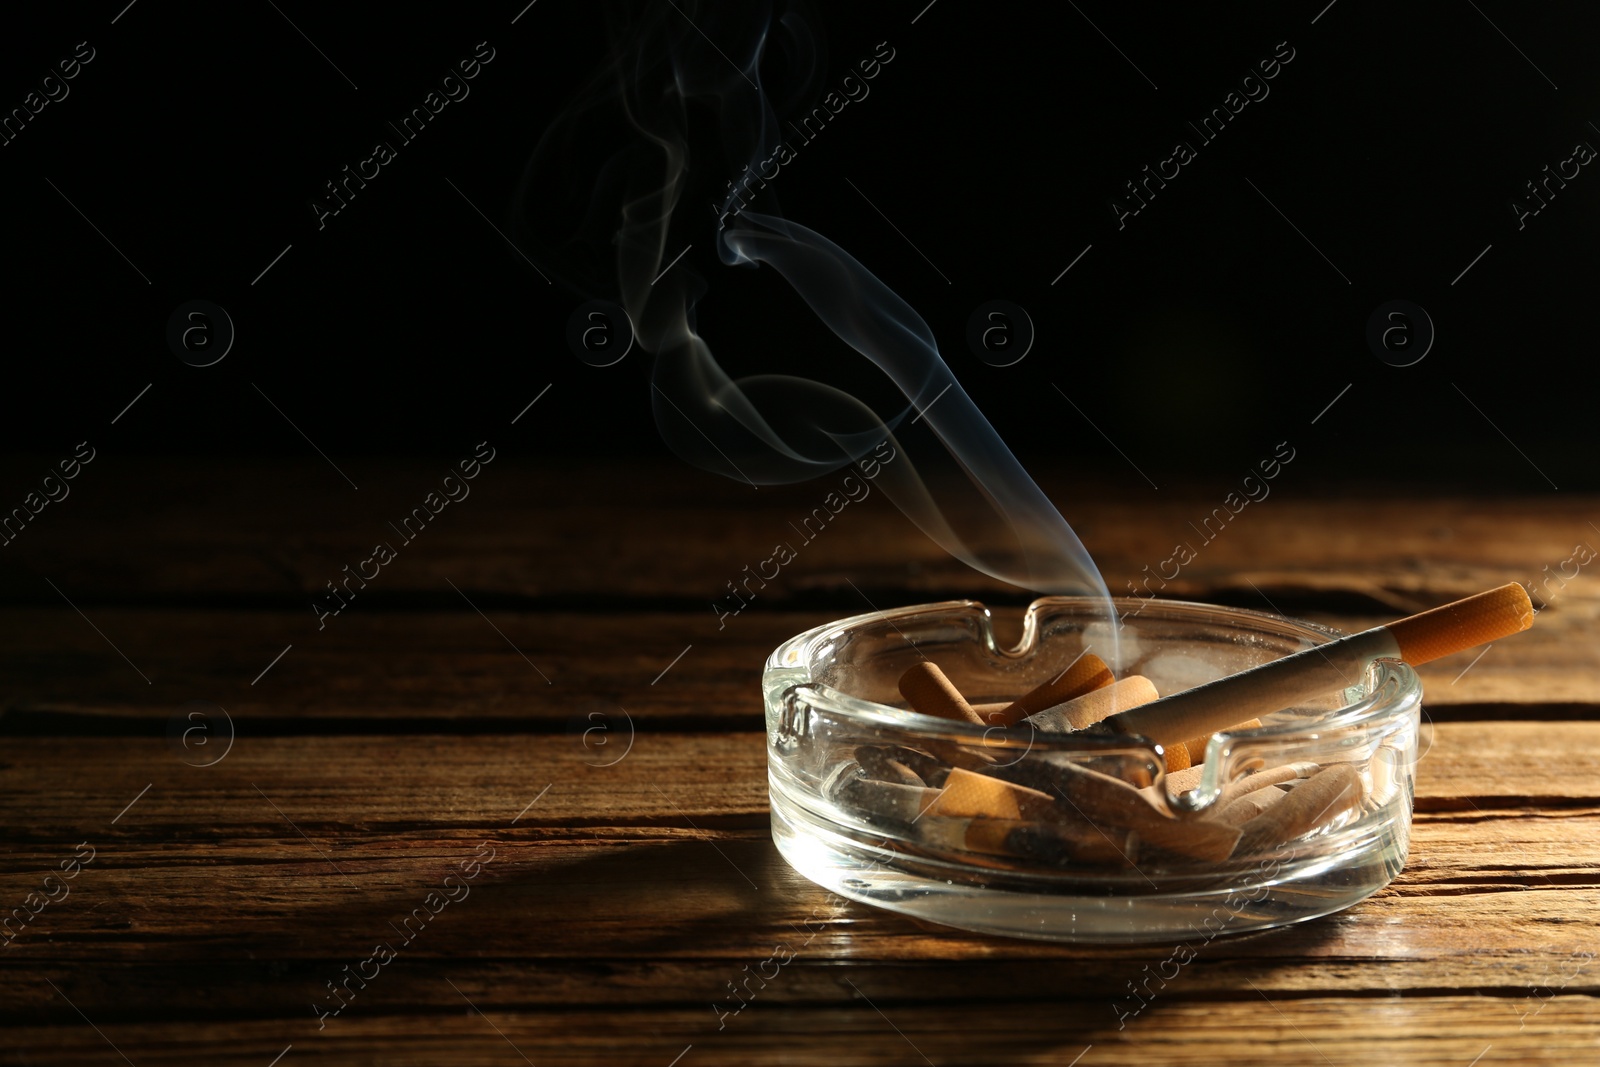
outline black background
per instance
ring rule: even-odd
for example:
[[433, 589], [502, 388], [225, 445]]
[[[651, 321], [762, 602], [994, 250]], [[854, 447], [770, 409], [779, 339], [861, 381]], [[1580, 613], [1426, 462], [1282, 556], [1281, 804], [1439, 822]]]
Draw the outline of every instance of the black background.
[[[1227, 477], [1293, 440], [1307, 481], [1375, 480], [1533, 493], [1595, 485], [1592, 314], [1600, 176], [1589, 166], [1520, 231], [1509, 201], [1581, 140], [1598, 147], [1594, 13], [1492, 2], [1386, 5], [1364, 0], [1199, 8], [905, 2], [809, 7], [831, 85], [887, 40], [896, 58], [773, 183], [784, 212], [845, 246], [927, 318], [958, 378], [1028, 465], [1071, 464], [1119, 478]], [[0, 107], [12, 108], [82, 40], [97, 56], [0, 156], [6, 220], [4, 448], [11, 455], [67, 456], [79, 439], [122, 453], [305, 456], [309, 439], [336, 461], [377, 454], [456, 458], [551, 386], [506, 445], [520, 456], [666, 456], [651, 417], [648, 352], [603, 369], [582, 364], [563, 341], [567, 317], [588, 293], [546, 283], [494, 227], [531, 252], [538, 243], [512, 210], [531, 149], [611, 48], [603, 6], [567, 0], [415, 6], [110, 2], [15, 14], [0, 46]], [[707, 278], [700, 325], [728, 369], [870, 380], [771, 272], [731, 271], [711, 256], [712, 213], [694, 205], [675, 229], [693, 249], [679, 266]], [[309, 204], [346, 163], [352, 165], [482, 40], [497, 54], [456, 102], [321, 231]], [[1120, 231], [1107, 202], [1178, 139], [1283, 40], [1296, 56], [1211, 145]], [[964, 344], [968, 314], [995, 297], [1026, 307], [1038, 331], [1032, 352], [1010, 368], [985, 365]], [[1422, 363], [1398, 369], [1379, 360], [1364, 340], [1369, 313], [1388, 300], [1409, 299], [1428, 311], [1439, 336]], [[217, 366], [189, 367], [167, 347], [167, 316], [192, 298], [225, 306], [238, 330], [233, 350]], [[708, 190], [732, 177], [710, 137], [693, 171]], [[718, 5], [678, 5], [716, 38]]]

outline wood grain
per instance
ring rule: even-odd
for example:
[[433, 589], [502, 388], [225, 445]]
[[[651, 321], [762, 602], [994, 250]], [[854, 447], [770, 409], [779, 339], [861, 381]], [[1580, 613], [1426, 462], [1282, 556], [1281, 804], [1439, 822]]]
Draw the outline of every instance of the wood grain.
[[[796, 633], [870, 607], [860, 601], [855, 607], [805, 611], [749, 611], [720, 625], [714, 612], [587, 613], [528, 610], [490, 611], [488, 619], [461, 603], [460, 610], [348, 612], [319, 631], [311, 612], [90, 608], [93, 625], [65, 606], [0, 610], [0, 641], [12, 654], [0, 693], [3, 727], [39, 731], [114, 728], [114, 719], [160, 728], [189, 700], [213, 700], [239, 721], [266, 721], [276, 730], [307, 720], [398, 724], [405, 720], [453, 722], [459, 729], [562, 729], [628, 717], [693, 729], [720, 722], [746, 728], [760, 721], [759, 675], [771, 649]], [[1531, 630], [1484, 650], [1466, 651], [1420, 668], [1430, 717], [1585, 716], [1600, 710], [1600, 636], [1592, 611], [1599, 601], [1543, 611]], [[1386, 621], [1383, 616], [1311, 612], [1311, 620], [1352, 630]], [[1002, 626], [1019, 615], [1000, 610]]]
[[1089, 1005], [1044, 1000], [974, 1007], [956, 1003], [911, 1004], [894, 999], [867, 979], [844, 978], [855, 1004], [800, 1012], [754, 1003], [718, 1031], [711, 1009], [625, 1011], [606, 1003], [571, 1012], [475, 1011], [443, 981], [438, 999], [458, 998], [448, 1011], [424, 1017], [396, 1015], [335, 1020], [318, 1033], [314, 1023], [192, 1021], [183, 1025], [134, 1023], [102, 1027], [104, 1037], [85, 1025], [12, 1028], [7, 1040], [27, 1064], [117, 1063], [112, 1045], [136, 1063], [264, 1065], [291, 1044], [296, 1061], [409, 1067], [610, 1064], [656, 1067], [765, 1063], [854, 1067], [933, 1063], [946, 1067], [1006, 1064], [1060, 1067], [1074, 1061], [1111, 1067], [1214, 1067], [1223, 1049], [1243, 1063], [1374, 1063], [1439, 1067], [1468, 1064], [1491, 1048], [1505, 1062], [1563, 1067], [1593, 1061], [1600, 1048], [1600, 1010], [1590, 995], [1562, 995], [1526, 1019], [1484, 1011], [1476, 996], [1315, 997], [1299, 999], [1158, 1002], [1122, 1031]]
[[[535, 601], [595, 607], [653, 599], [701, 609], [785, 541], [798, 556], [761, 594], [770, 603], [810, 599], [855, 604], [845, 578], [902, 603], [969, 595], [1019, 597], [1016, 591], [957, 562], [915, 528], [878, 492], [846, 508], [808, 542], [792, 527], [823, 502], [831, 482], [761, 489], [668, 464], [588, 464], [581, 470], [502, 459], [482, 471], [467, 498], [447, 507], [408, 545], [391, 527], [438, 482], [427, 464], [371, 461], [356, 494], [324, 468], [267, 462], [139, 459], [109, 455], [87, 471], [70, 498], [42, 513], [0, 558], [0, 602], [59, 604], [44, 575], [81, 603], [154, 602], [292, 607], [310, 613], [310, 599], [387, 539], [399, 554], [360, 595], [371, 605], [457, 603], [449, 582], [493, 607]], [[1156, 571], [1182, 542], [1197, 556], [1160, 592], [1188, 598], [1227, 597], [1260, 606], [1258, 588], [1293, 611], [1317, 603], [1400, 615], [1508, 581], [1534, 582], [1557, 602], [1600, 599], [1591, 564], [1571, 580], [1549, 582], [1580, 542], [1600, 545], [1600, 495], [1569, 493], [1489, 500], [1401, 488], [1312, 494], [1287, 484], [1237, 515], [1208, 541], [1198, 526], [1234, 486], [1189, 484], [1149, 492], [1118, 482], [1089, 482], [1043, 470], [1037, 475], [1093, 555], [1114, 593]]]
[[[851, 1003], [837, 965], [849, 964], [888, 998], [907, 1003], [1059, 998], [1115, 1016], [1116, 991], [1170, 954], [1172, 945], [1118, 947], [1054, 945], [967, 935], [829, 897], [778, 858], [766, 830], [762, 735], [647, 736], [616, 766], [588, 767], [585, 752], [556, 738], [271, 738], [248, 742], [213, 767], [185, 767], [154, 742], [22, 738], [9, 743], [0, 794], [5, 860], [0, 899], [18, 902], [82, 840], [97, 850], [64, 899], [44, 909], [7, 948], [0, 1013], [19, 1022], [43, 1015], [66, 1021], [47, 978], [98, 1022], [183, 1021], [197, 987], [214, 1013], [294, 1020], [343, 967], [366, 957], [464, 859], [488, 842], [495, 854], [464, 899], [445, 908], [360, 1000], [363, 1012], [439, 1012], [439, 973], [486, 1009], [559, 1011], [604, 1002], [665, 1006], [710, 1003], [781, 944], [797, 956], [763, 1000], [800, 1009]], [[1573, 952], [1600, 937], [1600, 777], [1600, 723], [1510, 724], [1484, 740], [1477, 724], [1441, 725], [1419, 772], [1419, 808], [1409, 865], [1388, 889], [1348, 912], [1286, 930], [1204, 944], [1173, 998], [1429, 995], [1471, 989], [1511, 1017], [1536, 990], [1594, 994], [1600, 973], [1584, 964], [1572, 981]], [[72, 797], [49, 792], [49, 782], [79, 781]], [[1568, 755], [1566, 776], [1535, 773]]]
[[[822, 499], [828, 485], [751, 488], [676, 468], [590, 464], [577, 471], [497, 460], [339, 615], [319, 621], [310, 601], [438, 481], [426, 463], [354, 460], [358, 494], [317, 463], [132, 460], [106, 453], [0, 557], [0, 915], [11, 915], [81, 841], [96, 849], [63, 898], [41, 909], [0, 951], [1, 1059], [21, 1064], [457, 1064], [1069, 1064], [1095, 1065], [1592, 1063], [1600, 1058], [1600, 897], [1600, 584], [1589, 570], [1541, 585], [1583, 543], [1600, 544], [1600, 495], [1486, 499], [1361, 489], [1316, 497], [1286, 478], [1209, 542], [1194, 528], [1232, 485], [1143, 487], [1043, 476], [1116, 592], [1156, 569], [1182, 541], [1199, 550], [1161, 594], [1281, 611], [1351, 631], [1514, 579], [1547, 593], [1531, 633], [1423, 668], [1428, 714], [1410, 860], [1390, 887], [1346, 912], [1289, 929], [1212, 941], [1136, 1016], [1127, 990], [1174, 948], [1053, 945], [969, 935], [834, 898], [790, 869], [770, 843], [758, 670], [778, 641], [822, 622], [879, 607], [974, 595], [998, 605], [1002, 635], [1028, 597], [954, 563], [876, 494], [837, 517], [742, 613], [720, 619], [713, 603]], [[485, 845], [494, 858], [337, 1017], [315, 1018], [334, 982]], [[730, 990], [781, 946], [795, 955], [736, 1015]], [[191, 700], [221, 706], [201, 744], [176, 744]]]
[[[103, 827], [112, 838], [163, 836], [194, 826], [196, 810], [206, 812], [205, 833], [246, 837], [281, 832], [285, 823], [259, 795], [294, 797], [294, 809], [285, 814], [303, 828], [372, 830], [659, 825], [748, 827], [765, 824], [767, 789], [763, 733], [638, 733], [630, 750], [621, 735], [610, 752], [564, 734], [517, 737], [416, 736], [240, 737], [228, 755], [210, 767], [189, 766], [184, 753], [154, 739], [12, 738], [5, 741], [0, 790], [0, 844], [60, 840]], [[1535, 806], [1562, 811], [1600, 805], [1600, 722], [1549, 723], [1438, 724], [1419, 764], [1418, 805], [1422, 810], [1475, 811]], [[114, 825], [112, 819], [148, 785], [150, 789]], [[69, 777], [75, 785], [71, 793], [50, 788]], [[539, 794], [543, 798], [514, 824], [512, 819]]]

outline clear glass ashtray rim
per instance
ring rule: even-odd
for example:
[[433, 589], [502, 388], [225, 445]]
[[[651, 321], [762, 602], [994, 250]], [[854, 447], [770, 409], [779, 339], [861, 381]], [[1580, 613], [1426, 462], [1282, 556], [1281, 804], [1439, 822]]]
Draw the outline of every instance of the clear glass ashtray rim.
[[[953, 616], [977, 621], [986, 650], [1000, 658], [1023, 659], [1038, 649], [1041, 617], [1086, 607], [1103, 618], [1104, 599], [1091, 597], [1047, 596], [1034, 599], [1024, 610], [1022, 635], [1016, 647], [1003, 648], [995, 638], [992, 611], [980, 601], [969, 599], [927, 603], [861, 614], [821, 624], [784, 641], [769, 656], [762, 673], [769, 730], [782, 710], [780, 695], [801, 692], [809, 705], [869, 725], [904, 733], [905, 738], [975, 744], [991, 748], [1018, 745], [1037, 751], [1076, 752], [1126, 749], [1133, 744], [1159, 749], [1158, 744], [1137, 736], [1095, 737], [1030, 729], [987, 727], [939, 718], [861, 698], [815, 680], [811, 668], [823, 642], [868, 624], [888, 622], [893, 625], [919, 618]], [[1316, 718], [1219, 732], [1212, 745], [1225, 746], [1236, 740], [1315, 742], [1322, 731], [1381, 727], [1410, 713], [1422, 702], [1421, 678], [1410, 665], [1398, 659], [1375, 659], [1357, 687], [1366, 693], [1351, 703]], [[1177, 622], [1194, 622], [1218, 615], [1253, 626], [1264, 636], [1307, 640], [1316, 646], [1348, 635], [1344, 631], [1279, 614], [1194, 601], [1111, 597], [1120, 624], [1145, 616]]]
[[[1187, 937], [1194, 925], [1225, 913], [1227, 931], [1240, 934], [1301, 922], [1343, 910], [1385, 887], [1403, 866], [1408, 852], [1422, 691], [1416, 671], [1399, 660], [1375, 660], [1358, 683], [1343, 690], [1343, 708], [1267, 718], [1267, 725], [1220, 732], [1208, 743], [1198, 783], [1176, 797], [1168, 785], [1161, 745], [1138, 736], [1100, 737], [968, 725], [856, 697], [818, 681], [830, 641], [871, 625], [893, 640], [893, 629], [914, 641], [920, 619], [946, 648], [965, 642], [986, 646], [997, 667], [1035, 651], [1057, 613], [1083, 628], [1106, 621], [1105, 600], [1085, 597], [1042, 597], [1026, 606], [1023, 638], [1015, 648], [1000, 648], [989, 609], [977, 600], [944, 601], [862, 614], [816, 626], [780, 644], [767, 661], [763, 683], [773, 838], [785, 860], [804, 876], [842, 896], [959, 930], [1044, 941], [1137, 944]], [[1136, 756], [1146, 762], [1146, 778], [1173, 817], [1192, 818], [1219, 801], [1230, 778], [1261, 755], [1320, 763], [1360, 761], [1363, 779], [1375, 773], [1383, 750], [1398, 756], [1380, 804], [1360, 807], [1296, 840], [1213, 864], [1141, 860], [1127, 871], [1026, 862], [998, 869], [990, 856], [964, 856], [958, 847], [902, 851], [894, 828], [849, 812], [831, 801], [816, 755], [857, 734], [875, 744], [951, 743], [969, 749], [1011, 747], [1020, 759]], [[1271, 613], [1186, 601], [1115, 598], [1113, 607], [1154, 625], [1144, 632], [1151, 655], [1191, 640], [1202, 646], [1208, 620], [1244, 649], [1256, 638], [1276, 640], [1265, 659], [1280, 653], [1285, 640], [1313, 646], [1345, 636], [1335, 629]], [[868, 671], [882, 644], [858, 660]]]

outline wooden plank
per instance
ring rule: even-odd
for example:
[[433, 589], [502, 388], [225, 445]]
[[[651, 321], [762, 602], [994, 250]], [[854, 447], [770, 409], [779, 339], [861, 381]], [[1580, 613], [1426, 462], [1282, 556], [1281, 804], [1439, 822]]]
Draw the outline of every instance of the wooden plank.
[[[725, 982], [783, 948], [809, 965], [837, 961], [899, 965], [899, 972], [953, 993], [976, 975], [986, 979], [967, 996], [1008, 997], [1025, 984], [1071, 996], [1125, 997], [1125, 984], [1187, 942], [1198, 956], [1185, 989], [1240, 993], [1242, 967], [1263, 987], [1285, 992], [1526, 988], [1558, 981], [1553, 968], [1600, 933], [1593, 902], [1600, 879], [1599, 817], [1592, 811], [1558, 820], [1504, 815], [1467, 824], [1421, 816], [1412, 861], [1390, 888], [1344, 913], [1298, 927], [1241, 938], [1190, 937], [1146, 946], [1061, 945], [972, 935], [834, 898], [786, 866], [759, 831], [727, 831], [711, 836], [630, 831], [553, 840], [535, 834], [417, 835], [369, 834], [356, 846], [310, 830], [307, 839], [150, 845], [103, 841], [63, 898], [11, 930], [10, 967], [48, 974], [115, 966], [99, 984], [111, 1007], [124, 1002], [120, 968], [198, 968], [232, 976], [236, 999], [278, 961], [296, 964], [284, 1004], [321, 993], [323, 982], [388, 942], [405, 961], [448, 961], [497, 1004], [576, 1002], [598, 990], [637, 985], [632, 995], [673, 1003], [723, 995]], [[18, 906], [78, 843], [11, 854], [2, 892]], [[467, 888], [424, 923], [403, 924], [463, 861], [489, 856]], [[822, 972], [778, 995], [805, 1001], [837, 996]], [[495, 989], [495, 973], [555, 978], [537, 993], [518, 982]], [[690, 985], [639, 982], [653, 971], [695, 977]], [[1269, 960], [1296, 962], [1296, 967], [1266, 977], [1248, 970]], [[958, 962], [962, 976], [917, 976], [920, 968]], [[1581, 989], [1597, 988], [1600, 970], [1584, 965]], [[41, 991], [20, 988], [11, 1004], [29, 1004]], [[1028, 967], [1006, 978], [1001, 964], [1025, 962]]]
[[[1517, 642], [1424, 668], [1434, 743], [1422, 763], [1412, 858], [1393, 886], [1346, 913], [1284, 931], [1212, 942], [1130, 1022], [1122, 989], [1168, 958], [1172, 946], [1064, 947], [964, 935], [832, 898], [784, 865], [769, 842], [762, 734], [696, 731], [761, 722], [755, 678], [770, 647], [801, 628], [871, 607], [974, 594], [1013, 605], [1026, 599], [950, 559], [876, 495], [831, 522], [749, 609], [720, 627], [712, 602], [823, 496], [824, 483], [772, 491], [638, 466], [561, 471], [498, 463], [323, 630], [309, 601], [433, 483], [418, 464], [372, 465], [358, 494], [282, 466], [108, 460], [0, 558], [0, 639], [11, 653], [0, 754], [0, 901], [21, 902], [79, 841], [92, 842], [96, 860], [6, 948], [0, 984], [8, 1047], [20, 1062], [268, 1063], [282, 1053], [334, 1063], [901, 1063], [1070, 1063], [1118, 1063], [1592, 1061], [1597, 1051], [1596, 970], [1574, 948], [1600, 941], [1600, 723], [1442, 721], [1452, 717], [1590, 715], [1600, 688], [1600, 592], [1582, 571]], [[1159, 495], [1077, 486], [1058, 492], [1115, 590], [1158, 567], [1178, 540], [1202, 547], [1163, 593], [1285, 610], [1351, 630], [1510, 579], [1538, 580], [1592, 539], [1597, 496], [1503, 502], [1366, 495], [1303, 500], [1281, 486], [1210, 541], [1194, 527], [1218, 500], [1202, 485]], [[320, 1030], [311, 1003], [487, 841], [495, 861], [357, 1000]], [[237, 736], [226, 757], [151, 741], [195, 698], [226, 705]], [[783, 944], [797, 955], [735, 1016], [728, 989]], [[116, 650], [62, 602], [42, 575], [58, 583], [118, 645]]]
[[[260, 739], [208, 769], [175, 765], [151, 742], [25, 738], [8, 744], [0, 795], [1, 900], [19, 903], [84, 840], [96, 851], [63, 900], [44, 908], [5, 949], [12, 966], [0, 972], [1, 1013], [20, 1020], [51, 1011], [49, 977], [93, 1016], [116, 1020], [179, 1018], [199, 987], [218, 1012], [296, 1018], [343, 967], [369, 957], [376, 941], [399, 941], [399, 924], [487, 841], [494, 855], [470, 889], [404, 946], [403, 966], [361, 1002], [381, 1011], [429, 1010], [437, 966], [477, 1002], [508, 1009], [603, 1002], [710, 1004], [782, 945], [797, 958], [765, 999], [810, 1005], [849, 1002], [833, 964], [858, 964], [900, 999], [1081, 998], [1111, 1013], [1125, 986], [1171, 955], [1173, 946], [1063, 946], [967, 935], [832, 898], [784, 864], [767, 836], [760, 736], [649, 736], [615, 767], [591, 768], [551, 739], [446, 738]], [[1474, 723], [1438, 726], [1438, 743], [1421, 768], [1419, 815], [1409, 865], [1390, 888], [1352, 910], [1286, 931], [1200, 944], [1182, 985], [1185, 996], [1305, 995], [1477, 989], [1487, 997], [1519, 1001], [1556, 985], [1593, 993], [1599, 971], [1565, 979], [1576, 947], [1596, 942], [1595, 890], [1600, 883], [1600, 723], [1508, 726], [1484, 739]], [[1564, 753], [1581, 753], [1562, 777], [1533, 773]], [[70, 796], [49, 790], [70, 772], [82, 785]]]
[[[311, 612], [92, 608], [89, 622], [66, 606], [0, 610], [0, 645], [11, 653], [0, 702], [15, 729], [51, 730], [50, 716], [66, 716], [58, 730], [93, 730], [95, 720], [137, 720], [162, 728], [190, 700], [219, 703], [237, 723], [324, 720], [366, 721], [450, 720], [470, 729], [586, 729], [594, 724], [760, 722], [759, 674], [768, 653], [786, 638], [854, 610], [752, 611], [720, 621], [712, 611], [598, 613], [492, 610], [486, 618], [462, 604], [460, 610], [402, 612], [352, 611], [319, 630]], [[1533, 629], [1481, 653], [1471, 650], [1421, 668], [1428, 714], [1439, 720], [1456, 714], [1549, 716], [1588, 715], [1600, 704], [1600, 641], [1594, 640], [1599, 600], [1542, 612]], [[1313, 613], [1313, 620], [1354, 629], [1384, 622], [1381, 616]], [[1019, 627], [1017, 612], [999, 612], [1003, 626]]]
[[[286, 818], [308, 831], [350, 834], [618, 826], [744, 829], [766, 825], [767, 799], [764, 734], [653, 734], [640, 730], [631, 749], [601, 754], [566, 735], [503, 737], [243, 737], [218, 763], [196, 768], [162, 742], [143, 739], [7, 738], [0, 787], [0, 843], [59, 842], [80, 834], [101, 833], [104, 840], [162, 840], [179, 832], [205, 840], [291, 837]], [[1556, 816], [1600, 805], [1600, 722], [1437, 724], [1434, 743], [1419, 763], [1419, 807], [1463, 813], [1532, 806]], [[292, 809], [278, 813], [260, 794], [292, 802]], [[519, 819], [517, 814], [537, 796], [542, 798]]]
[[[6, 955], [14, 961], [184, 959], [253, 951], [262, 958], [310, 960], [363, 958], [380, 939], [400, 944], [402, 920], [465, 861], [481, 854], [492, 857], [461, 899], [405, 947], [408, 958], [517, 959], [762, 959], [779, 939], [796, 945], [827, 924], [805, 947], [817, 957], [905, 960], [1086, 958], [1156, 960], [1170, 949], [1063, 946], [976, 936], [926, 925], [880, 910], [834, 901], [787, 866], [759, 829], [705, 833], [623, 830], [553, 837], [534, 831], [461, 834], [329, 833], [304, 825], [304, 839], [287, 826], [282, 837], [132, 844], [88, 831], [80, 837], [96, 850], [68, 895], [21, 926]], [[1466, 822], [1420, 816], [1412, 862], [1390, 888], [1352, 911], [1309, 927], [1230, 944], [1243, 953], [1375, 962], [1423, 958], [1441, 971], [1413, 973], [1412, 980], [1452, 983], [1463, 973], [1501, 987], [1485, 963], [1565, 956], [1600, 930], [1592, 902], [1600, 876], [1600, 820], [1593, 810], [1557, 818], [1507, 814]], [[18, 907], [80, 842], [9, 851], [1, 892]], [[1389, 978], [1352, 972], [1344, 978], [1358, 988]], [[1310, 974], [1299, 988], [1323, 988]]]
[[777, 1061], [794, 1067], [863, 1067], [928, 1062], [942, 1067], [1082, 1064], [1086, 1067], [1212, 1067], [1219, 1063], [1374, 1063], [1434, 1067], [1496, 1061], [1562, 1067], [1593, 1062], [1600, 1047], [1600, 1009], [1592, 996], [1557, 996], [1518, 1028], [1473, 996], [1339, 997], [1221, 1002], [1179, 1000], [1157, 1004], [1121, 1031], [1089, 1005], [1040, 1001], [1005, 1004], [908, 1004], [895, 999], [862, 974], [840, 978], [856, 990], [854, 1005], [814, 1010], [753, 1006], [718, 1030], [710, 1011], [617, 1010], [617, 1005], [597, 1005], [577, 1012], [476, 1012], [444, 982], [438, 983], [438, 1013], [344, 1018], [317, 1032], [315, 1022], [190, 1019], [182, 1023], [101, 1025], [99, 1033], [77, 1020], [55, 1028], [19, 1027], [7, 1031], [8, 1042], [24, 1062], [43, 1065], [117, 1062], [117, 1051], [134, 1063], [265, 1066], [292, 1044], [293, 1062], [431, 1067], [443, 1063], [474, 1067], [536, 1063], [543, 1067], [598, 1063], [655, 1067], [709, 1067]]
[[[1570, 941], [1493, 949], [1481, 957], [1464, 950], [1437, 952], [1434, 945], [1450, 937], [1463, 944], [1486, 922], [1447, 921], [1444, 905], [1415, 917], [1439, 932], [1411, 949], [1380, 952], [1327, 920], [1296, 931], [1203, 943], [1142, 948], [1055, 951], [1023, 956], [1007, 951], [1011, 943], [989, 939], [973, 951], [901, 957], [871, 941], [859, 947], [833, 933], [810, 935], [760, 924], [738, 945], [713, 945], [694, 957], [650, 954], [630, 943], [628, 955], [493, 957], [406, 952], [363, 987], [352, 980], [341, 1021], [386, 1014], [436, 1012], [443, 977], [484, 1010], [529, 1011], [616, 1004], [636, 1009], [681, 1007], [714, 1015], [753, 1000], [757, 1010], [838, 1006], [854, 999], [843, 974], [900, 1000], [945, 1003], [1079, 1002], [1110, 1024], [1156, 994], [1170, 998], [1229, 1002], [1262, 996], [1297, 999], [1321, 995], [1381, 998], [1423, 997], [1454, 989], [1481, 997], [1480, 1012], [1513, 1028], [1553, 996], [1600, 995], [1595, 963]], [[293, 1019], [339, 1008], [326, 983], [340, 983], [374, 953], [370, 944], [349, 955], [306, 958], [253, 950], [152, 948], [144, 959], [24, 958], [0, 972], [0, 1022], [21, 1023], [64, 1015], [49, 983], [65, 990], [87, 1014], [103, 1022], [184, 1021], [191, 1016], [181, 1008], [203, 995], [212, 1017]], [[1414, 921], [1369, 901], [1355, 915], [1368, 924]], [[848, 904], [834, 921], [847, 930], [869, 909]], [[1560, 923], [1569, 910], [1523, 912], [1529, 922]], [[589, 925], [599, 947], [616, 948], [619, 937]], [[938, 931], [912, 926], [898, 937], [938, 940]], [[480, 924], [473, 929], [479, 940], [494, 940], [495, 933]], [[1190, 950], [1196, 954], [1176, 975], [1173, 968]]]
[[83, 729], [77, 718], [138, 719], [164, 724], [188, 701], [202, 699], [219, 703], [242, 729], [252, 720], [366, 720], [374, 726], [406, 719], [447, 719], [463, 727], [564, 729], [569, 723], [578, 734], [598, 724], [621, 730], [631, 721], [723, 721], [747, 727], [761, 722], [760, 673], [767, 656], [782, 640], [833, 617], [825, 613], [751, 614], [720, 628], [713, 612], [598, 614], [493, 611], [486, 617], [464, 607], [462, 611], [352, 613], [319, 631], [311, 613], [93, 608], [91, 625], [70, 609], [10, 609], [0, 613], [0, 640], [13, 656], [6, 674], [4, 708], [33, 720], [54, 714], [76, 717], [69, 730]]

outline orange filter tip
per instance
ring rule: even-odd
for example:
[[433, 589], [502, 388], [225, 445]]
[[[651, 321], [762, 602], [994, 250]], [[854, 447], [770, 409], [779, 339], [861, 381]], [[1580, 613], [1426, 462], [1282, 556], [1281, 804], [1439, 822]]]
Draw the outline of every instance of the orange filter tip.
[[1388, 624], [1387, 629], [1399, 648], [1400, 658], [1411, 664], [1422, 664], [1523, 631], [1531, 627], [1534, 615], [1532, 603], [1525, 589], [1518, 583], [1509, 584]]

